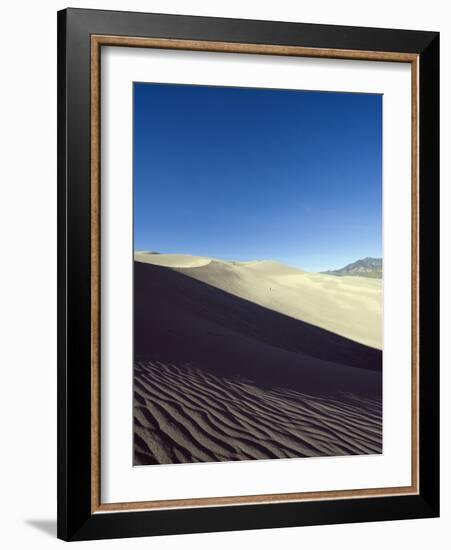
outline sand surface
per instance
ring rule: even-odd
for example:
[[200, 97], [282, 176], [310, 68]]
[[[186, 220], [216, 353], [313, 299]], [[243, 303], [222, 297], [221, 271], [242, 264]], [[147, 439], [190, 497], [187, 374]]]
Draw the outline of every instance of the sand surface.
[[134, 256], [136, 261], [177, 269], [179, 272], [239, 297], [296, 319], [301, 320], [377, 349], [382, 349], [382, 280], [351, 276], [345, 277], [306, 272], [272, 261], [228, 262], [202, 257], [182, 255], [157, 255], [141, 253]]
[[[248, 288], [247, 293], [257, 292], [263, 285], [258, 272], [263, 271], [263, 280], [282, 281], [281, 286], [287, 286], [290, 276], [295, 284], [303, 273], [271, 262], [231, 264], [213, 261], [201, 267], [166, 267], [149, 262], [135, 261], [134, 273], [135, 445], [134, 464], [144, 464], [336, 455], [382, 452], [382, 352], [317, 324], [310, 323], [238, 295], [238, 290], [250, 271], [256, 288]], [[209, 268], [209, 277], [218, 277], [215, 272], [222, 269], [221, 286], [233, 288], [233, 293], [193, 275]], [[179, 266], [179, 258], [170, 259]]]
[[188, 365], [179, 366], [155, 362], [137, 363], [135, 370], [135, 465], [263, 459], [372, 454], [381, 452], [381, 406], [379, 401], [361, 400], [351, 395], [344, 395], [339, 399], [315, 397], [284, 389], [263, 389], [248, 381], [222, 378]]

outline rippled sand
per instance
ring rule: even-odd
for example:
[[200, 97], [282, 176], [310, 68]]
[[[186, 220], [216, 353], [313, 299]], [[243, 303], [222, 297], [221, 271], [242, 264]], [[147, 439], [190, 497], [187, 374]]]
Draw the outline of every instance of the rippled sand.
[[188, 365], [180, 366], [150, 362], [137, 364], [135, 368], [135, 464], [170, 464], [175, 463], [347, 455], [381, 453], [381, 401], [358, 398], [352, 395], [343, 395], [337, 399], [315, 397], [282, 388], [264, 390], [249, 382], [217, 377]]

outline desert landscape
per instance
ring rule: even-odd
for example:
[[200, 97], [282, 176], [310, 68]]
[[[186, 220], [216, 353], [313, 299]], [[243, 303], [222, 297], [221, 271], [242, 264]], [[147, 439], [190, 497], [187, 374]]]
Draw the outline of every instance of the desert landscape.
[[383, 265], [382, 250], [382, 95], [326, 91], [137, 82], [133, 83], [133, 231], [134, 271], [133, 322], [134, 356], [134, 466], [148, 465], [378, 454], [383, 452], [382, 423], [382, 290]]
[[357, 275], [307, 272], [269, 260], [242, 262], [187, 255], [135, 252], [134, 264], [134, 465], [371, 454], [382, 453], [382, 278], [363, 273], [359, 263]]

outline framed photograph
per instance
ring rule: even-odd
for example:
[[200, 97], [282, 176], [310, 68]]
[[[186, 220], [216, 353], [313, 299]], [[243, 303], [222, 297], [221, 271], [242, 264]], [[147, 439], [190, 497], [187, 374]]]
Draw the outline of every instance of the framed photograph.
[[439, 269], [439, 34], [431, 32], [70, 9], [58, 13], [58, 181], [59, 204], [58, 537], [75, 540], [433, 517], [439, 515], [439, 373], [438, 369]]

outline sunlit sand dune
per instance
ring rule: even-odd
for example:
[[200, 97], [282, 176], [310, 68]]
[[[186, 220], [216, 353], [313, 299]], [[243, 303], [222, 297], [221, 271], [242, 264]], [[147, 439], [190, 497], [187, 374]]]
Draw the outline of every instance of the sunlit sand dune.
[[306, 272], [272, 261], [228, 262], [201, 257], [183, 255], [135, 253], [135, 260], [155, 265], [173, 268], [188, 276], [244, 299], [291, 317], [298, 319], [375, 348], [382, 349], [382, 283], [380, 279], [372, 279], [361, 277], [336, 277], [332, 275]]

